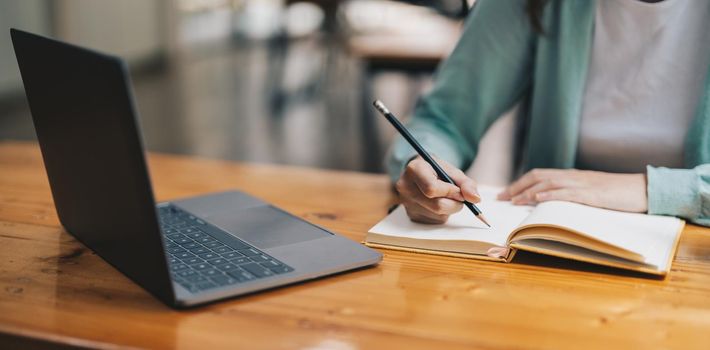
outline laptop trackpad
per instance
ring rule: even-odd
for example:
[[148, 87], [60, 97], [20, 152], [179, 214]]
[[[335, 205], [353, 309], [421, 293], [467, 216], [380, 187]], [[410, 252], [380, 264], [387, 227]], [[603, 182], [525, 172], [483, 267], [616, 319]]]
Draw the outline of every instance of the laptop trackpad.
[[226, 211], [204, 217], [211, 223], [262, 249], [271, 248], [315, 239], [330, 236], [330, 233], [299, 219], [271, 206], [261, 206], [235, 211]]

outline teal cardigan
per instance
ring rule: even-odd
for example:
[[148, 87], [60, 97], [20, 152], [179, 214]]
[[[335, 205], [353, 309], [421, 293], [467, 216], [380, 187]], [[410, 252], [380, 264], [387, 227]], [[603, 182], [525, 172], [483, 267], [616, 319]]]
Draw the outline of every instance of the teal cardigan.
[[[545, 35], [536, 34], [529, 23], [522, 0], [479, 0], [467, 20], [463, 34], [452, 54], [438, 69], [433, 90], [421, 99], [408, 126], [413, 134], [434, 154], [461, 168], [468, 168], [475, 158], [479, 142], [491, 124], [518, 101], [524, 101], [525, 125], [522, 164], [524, 170], [536, 168], [571, 168], [575, 166], [582, 101], [592, 42], [596, 1], [580, 0], [550, 0], [543, 13], [542, 20]], [[710, 226], [710, 79], [706, 79], [703, 92], [685, 142], [685, 169], [647, 167], [648, 213], [679, 216], [701, 225]], [[388, 157], [388, 171], [393, 181], [398, 178], [407, 162], [416, 152], [399, 136], [395, 141]]]

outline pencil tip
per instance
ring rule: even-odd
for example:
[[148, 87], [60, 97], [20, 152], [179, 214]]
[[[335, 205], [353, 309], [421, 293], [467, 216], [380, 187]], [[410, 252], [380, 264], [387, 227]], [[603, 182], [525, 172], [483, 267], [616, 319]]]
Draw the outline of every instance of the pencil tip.
[[483, 215], [484, 214], [480, 214], [476, 217], [480, 220], [490, 228], [491, 228], [491, 226]]

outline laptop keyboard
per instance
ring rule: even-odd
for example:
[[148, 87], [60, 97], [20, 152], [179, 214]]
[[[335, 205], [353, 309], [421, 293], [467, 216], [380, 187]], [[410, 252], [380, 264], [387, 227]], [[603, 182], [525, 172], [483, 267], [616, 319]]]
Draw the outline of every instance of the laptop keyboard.
[[[234, 285], [290, 272], [292, 268], [252, 246], [207, 223], [196, 217], [171, 205], [158, 207], [161, 228], [165, 238], [166, 248], [172, 279], [193, 293], [229, 285]], [[230, 239], [222, 242], [214, 236], [227, 235]]]

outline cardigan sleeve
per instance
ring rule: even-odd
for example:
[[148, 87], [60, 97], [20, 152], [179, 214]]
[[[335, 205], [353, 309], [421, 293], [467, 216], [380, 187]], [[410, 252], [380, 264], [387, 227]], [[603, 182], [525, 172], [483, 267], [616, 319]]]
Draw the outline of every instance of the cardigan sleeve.
[[[504, 1], [494, 0], [478, 0], [467, 19], [463, 34], [449, 58], [438, 68], [432, 90], [418, 101], [412, 118], [407, 124], [408, 129], [430, 153], [460, 168], [467, 168], [474, 160], [480, 139], [491, 124], [520, 99], [530, 86], [534, 45], [534, 35], [525, 12], [525, 1], [519, 0]], [[401, 136], [397, 135], [387, 157], [387, 170], [393, 182], [398, 179], [407, 163], [416, 153]]]
[[710, 164], [701, 164], [692, 169], [671, 169], [660, 167], [658, 168], [647, 166], [647, 174], [648, 214], [654, 214], [678, 216], [699, 225], [710, 226]]

